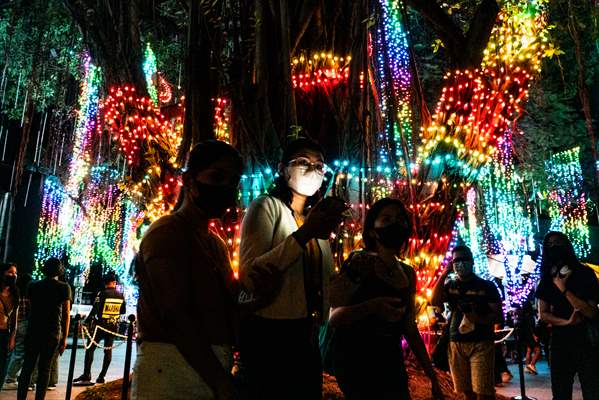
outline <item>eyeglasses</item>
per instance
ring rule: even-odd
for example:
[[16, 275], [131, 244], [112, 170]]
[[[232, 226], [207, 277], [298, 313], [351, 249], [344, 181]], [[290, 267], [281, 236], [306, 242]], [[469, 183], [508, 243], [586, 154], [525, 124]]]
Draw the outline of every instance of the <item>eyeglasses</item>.
[[317, 161], [319, 162], [312, 162], [307, 158], [303, 157], [299, 157], [288, 162], [288, 166], [294, 166], [299, 167], [306, 170], [315, 170], [318, 174], [324, 175], [328, 170], [327, 166], [323, 162]]

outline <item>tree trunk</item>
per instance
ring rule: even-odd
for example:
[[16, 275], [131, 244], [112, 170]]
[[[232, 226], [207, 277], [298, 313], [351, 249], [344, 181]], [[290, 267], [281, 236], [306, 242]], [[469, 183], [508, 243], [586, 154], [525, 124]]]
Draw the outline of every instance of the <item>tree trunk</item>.
[[295, 98], [295, 94], [292, 86], [290, 68], [290, 39], [289, 16], [288, 4], [286, 0], [279, 0], [280, 11], [281, 50], [281, 60], [283, 76], [283, 92], [285, 104], [283, 108], [284, 112], [283, 121], [286, 121], [284, 128], [287, 135], [290, 133], [292, 127], [297, 125], [297, 119]]
[[64, 4], [70, 12], [79, 27], [94, 63], [102, 68], [105, 91], [114, 85], [133, 85], [140, 96], [147, 96], [147, 90], [144, 73], [142, 68], [143, 54], [139, 28], [139, 0], [122, 1], [118, 0], [64, 0]]
[[568, 0], [568, 29], [575, 46], [575, 56], [578, 68], [577, 84], [578, 94], [581, 103], [582, 109], [585, 119], [585, 125], [587, 133], [592, 149], [592, 153], [594, 165], [593, 166], [595, 173], [595, 178], [594, 187], [599, 181], [599, 170], [597, 167], [597, 151], [596, 140], [594, 134], [592, 115], [591, 108], [589, 91], [586, 82], [586, 67], [581, 40], [573, 7], [572, 0]]
[[455, 68], [466, 68], [479, 67], [483, 57], [483, 52], [489, 40], [492, 29], [496, 21], [500, 8], [496, 0], [483, 0], [479, 5], [471, 21], [469, 30], [466, 34], [440, 6], [436, 1], [428, 0], [407, 0], [406, 3], [415, 10], [419, 12], [435, 31], [444, 45], [449, 57], [449, 64]]

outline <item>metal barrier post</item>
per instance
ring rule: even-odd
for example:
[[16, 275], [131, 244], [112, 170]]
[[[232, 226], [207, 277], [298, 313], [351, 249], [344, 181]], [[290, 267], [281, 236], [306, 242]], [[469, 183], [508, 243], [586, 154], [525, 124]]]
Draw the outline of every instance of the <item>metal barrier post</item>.
[[136, 319], [135, 315], [131, 314], [128, 318], [129, 322], [127, 336], [126, 355], [125, 360], [125, 364], [124, 368], [122, 389], [121, 400], [128, 400], [128, 395], [130, 383], [129, 381], [130, 373], [131, 360], [134, 323]]
[[81, 326], [81, 314], [76, 314], [74, 318], [74, 330], [72, 344], [70, 362], [66, 389], [65, 400], [70, 400], [71, 398], [72, 387], [73, 385], [74, 370], [76, 359], [76, 355], [78, 344], [79, 333]]
[[522, 342], [521, 340], [522, 336], [522, 311], [518, 310], [516, 317], [515, 325], [516, 333], [516, 346], [518, 361], [519, 378], [520, 386], [520, 396], [516, 396], [511, 398], [513, 400], [537, 400], [532, 397], [528, 397], [526, 394], [525, 382], [523, 361]]

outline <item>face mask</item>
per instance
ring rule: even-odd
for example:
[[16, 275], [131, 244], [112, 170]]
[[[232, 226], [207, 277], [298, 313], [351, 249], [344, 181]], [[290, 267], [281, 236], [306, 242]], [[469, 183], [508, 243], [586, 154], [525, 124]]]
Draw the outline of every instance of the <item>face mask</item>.
[[289, 187], [299, 194], [309, 197], [313, 195], [321, 188], [324, 176], [314, 170], [299, 166], [291, 166], [287, 168], [287, 172], [289, 175], [288, 183]]
[[235, 206], [236, 204], [238, 189], [229, 185], [217, 185], [207, 184], [196, 181], [196, 187], [200, 195], [193, 199], [196, 206], [202, 210], [209, 218], [218, 218], [222, 217], [226, 210]]
[[395, 223], [379, 228], [375, 228], [375, 231], [378, 237], [379, 242], [384, 246], [388, 248], [399, 249], [407, 240], [409, 236], [409, 232], [405, 226], [399, 223]]
[[469, 261], [457, 261], [453, 263], [454, 270], [458, 277], [461, 279], [465, 278], [472, 274], [473, 268], [473, 263]]
[[17, 277], [12, 275], [5, 275], [3, 279], [6, 286], [14, 286], [16, 283]]

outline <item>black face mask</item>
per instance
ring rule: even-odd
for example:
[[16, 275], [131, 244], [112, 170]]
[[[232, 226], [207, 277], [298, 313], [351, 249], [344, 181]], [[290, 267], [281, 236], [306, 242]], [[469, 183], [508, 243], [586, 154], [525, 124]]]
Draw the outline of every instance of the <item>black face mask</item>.
[[194, 199], [194, 203], [210, 218], [221, 218], [227, 209], [235, 207], [237, 198], [238, 190], [237, 188], [230, 185], [217, 185], [207, 184], [196, 181], [196, 187], [200, 195]]
[[377, 233], [379, 242], [384, 246], [388, 248], [399, 249], [407, 240], [409, 236], [409, 232], [405, 225], [398, 223], [394, 223], [380, 228], [375, 228], [375, 232]]
[[5, 275], [3, 278], [4, 284], [7, 286], [14, 286], [16, 283], [17, 277], [15, 276], [9, 275]]

